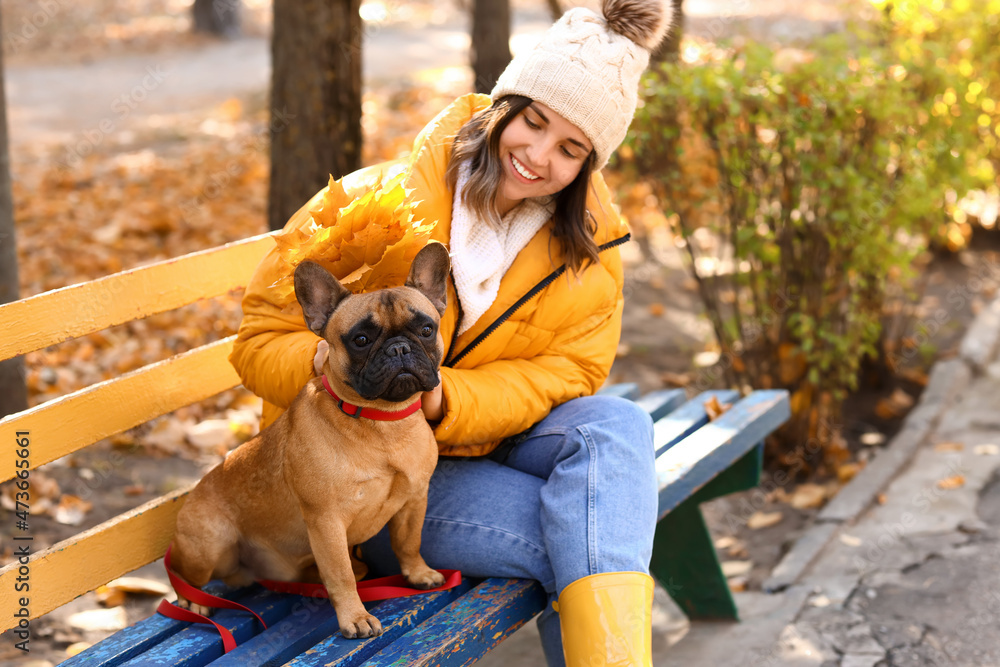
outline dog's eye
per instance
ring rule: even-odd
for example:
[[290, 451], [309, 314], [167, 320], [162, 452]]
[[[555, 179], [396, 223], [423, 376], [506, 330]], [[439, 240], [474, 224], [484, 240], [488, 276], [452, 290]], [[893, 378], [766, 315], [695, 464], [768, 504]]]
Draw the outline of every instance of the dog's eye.
[[353, 340], [354, 344], [359, 347], [364, 347], [368, 345], [370, 341], [367, 336], [363, 335], [357, 335]]
[[429, 325], [425, 325], [420, 331], [420, 335], [424, 337], [430, 337], [433, 333], [433, 327]]

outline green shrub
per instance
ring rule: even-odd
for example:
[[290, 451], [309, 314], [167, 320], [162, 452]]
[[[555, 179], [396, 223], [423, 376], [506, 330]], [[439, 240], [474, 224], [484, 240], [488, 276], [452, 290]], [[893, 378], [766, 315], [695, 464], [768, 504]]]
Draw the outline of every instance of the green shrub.
[[[997, 197], [997, 175], [1000, 171], [1000, 12], [1000, 0], [871, 0], [873, 15], [867, 25], [870, 35], [885, 47], [889, 57], [907, 72], [909, 83], [914, 89], [922, 108], [931, 116], [931, 122], [947, 127], [947, 136], [955, 142], [951, 149], [968, 152], [971, 158], [969, 175], [977, 187]], [[964, 211], [958, 205], [949, 205], [947, 218], [937, 230], [936, 236], [953, 249], [960, 248], [972, 233]]]
[[957, 125], [930, 114], [907, 70], [896, 62], [889, 47], [868, 48], [839, 35], [813, 44], [809, 51], [774, 51], [753, 43], [723, 52], [703, 64], [666, 64], [649, 75], [621, 164], [637, 178], [649, 178], [684, 242], [699, 289], [722, 350], [721, 366], [730, 385], [787, 388], [792, 394], [793, 419], [781, 434], [782, 454], [788, 458], [811, 439], [822, 441], [831, 456], [843, 457], [842, 442], [830, 425], [838, 423], [841, 400], [855, 387], [863, 356], [877, 356], [883, 310], [890, 283], [909, 279], [912, 259], [925, 248], [927, 235], [943, 221], [949, 192], [966, 192], [976, 157], [963, 149], [972, 139], [956, 137]]

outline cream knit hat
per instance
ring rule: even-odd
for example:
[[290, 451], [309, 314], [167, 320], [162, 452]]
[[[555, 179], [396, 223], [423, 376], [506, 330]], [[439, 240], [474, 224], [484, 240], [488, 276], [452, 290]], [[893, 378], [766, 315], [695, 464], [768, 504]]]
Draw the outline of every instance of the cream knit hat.
[[650, 52], [656, 48], [672, 23], [673, 9], [670, 0], [602, 0], [602, 17], [585, 8], [578, 7], [568, 11], [549, 29], [535, 48], [514, 58], [499, 78], [491, 94], [493, 101], [510, 94], [529, 97], [546, 105], [578, 127], [592, 141], [597, 157], [596, 169], [601, 169], [625, 137], [636, 108], [639, 78], [648, 64]]

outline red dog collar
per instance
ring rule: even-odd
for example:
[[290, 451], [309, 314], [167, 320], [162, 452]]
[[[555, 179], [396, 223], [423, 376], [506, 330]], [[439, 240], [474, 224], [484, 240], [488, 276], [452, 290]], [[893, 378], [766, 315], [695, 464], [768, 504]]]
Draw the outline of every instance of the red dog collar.
[[362, 417], [374, 420], [383, 421], [391, 421], [400, 420], [413, 414], [421, 408], [421, 400], [417, 399], [414, 403], [402, 410], [398, 411], [384, 411], [366, 407], [360, 407], [346, 402], [338, 396], [332, 389], [325, 375], [322, 375], [322, 381], [323, 385], [327, 392], [337, 401], [337, 405], [344, 414], [356, 419]]

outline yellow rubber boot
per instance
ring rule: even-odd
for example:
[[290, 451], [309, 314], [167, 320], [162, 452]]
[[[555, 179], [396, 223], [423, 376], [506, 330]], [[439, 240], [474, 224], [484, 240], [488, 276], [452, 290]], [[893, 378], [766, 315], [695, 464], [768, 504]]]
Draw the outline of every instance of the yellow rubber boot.
[[640, 572], [617, 572], [592, 575], [573, 582], [563, 590], [554, 606], [559, 615], [564, 654], [567, 667], [652, 667], [652, 635], [651, 620], [654, 583], [650, 576]]

